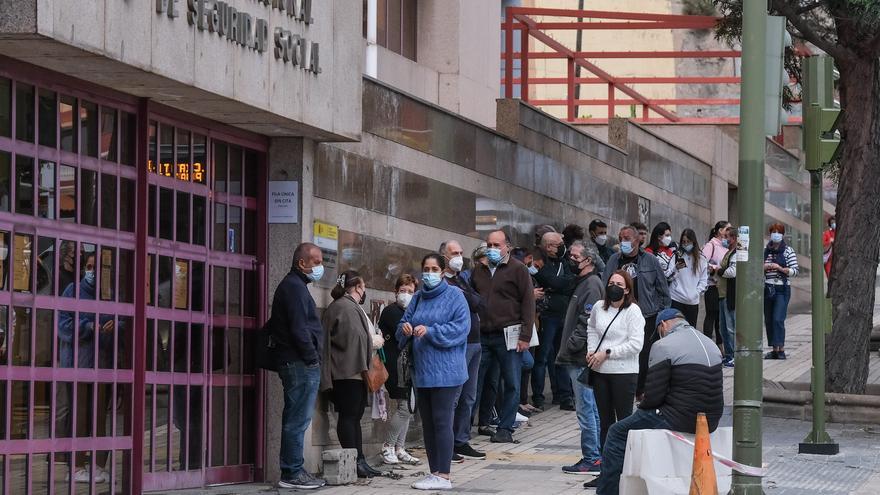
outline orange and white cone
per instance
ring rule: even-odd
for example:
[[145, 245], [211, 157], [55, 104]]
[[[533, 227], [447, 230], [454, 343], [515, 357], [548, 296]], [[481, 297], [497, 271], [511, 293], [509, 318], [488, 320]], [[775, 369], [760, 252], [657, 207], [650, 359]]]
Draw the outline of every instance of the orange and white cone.
[[712, 455], [708, 425], [707, 419], [704, 413], [699, 413], [697, 419], [691, 484], [689, 494], [692, 495], [718, 495], [717, 482], [714, 467], [714, 460]]

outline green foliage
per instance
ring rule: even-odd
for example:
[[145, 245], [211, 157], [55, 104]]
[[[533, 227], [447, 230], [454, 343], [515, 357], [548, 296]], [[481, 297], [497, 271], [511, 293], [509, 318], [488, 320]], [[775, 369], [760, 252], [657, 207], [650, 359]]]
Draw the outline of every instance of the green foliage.
[[689, 15], [712, 16], [716, 15], [716, 11], [713, 0], [682, 0], [682, 10], [684, 14]]

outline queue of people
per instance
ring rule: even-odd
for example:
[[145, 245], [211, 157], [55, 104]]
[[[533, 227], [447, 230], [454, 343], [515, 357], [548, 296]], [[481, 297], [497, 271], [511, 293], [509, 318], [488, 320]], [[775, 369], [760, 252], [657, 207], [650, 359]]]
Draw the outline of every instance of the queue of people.
[[[627, 432], [636, 428], [673, 427], [692, 432], [697, 411], [710, 414], [710, 426], [715, 429], [724, 399], [721, 397], [721, 367], [734, 367], [737, 230], [726, 221], [717, 222], [704, 247], [688, 227], [674, 237], [672, 227], [663, 221], [649, 231], [639, 222], [621, 227], [611, 241], [605, 223], [595, 219], [587, 229], [569, 224], [561, 232], [546, 224], [536, 229], [536, 247], [513, 247], [504, 230], [491, 231], [479, 248], [471, 252], [471, 266], [466, 270], [465, 253], [459, 240], [445, 241], [436, 252], [424, 256], [417, 276], [401, 273], [393, 284], [395, 301], [384, 308], [376, 326], [364, 309], [368, 281], [352, 269], [339, 275], [331, 293], [334, 299], [320, 318], [307, 286], [323, 277], [321, 249], [306, 242], [296, 248], [292, 268], [276, 290], [267, 329], [284, 392], [280, 488], [315, 489], [325, 484], [303, 469], [303, 436], [310, 423], [319, 391], [326, 393], [336, 415], [336, 435], [341, 446], [357, 451], [357, 475], [367, 479], [384, 473], [367, 462], [360, 422], [369, 403], [373, 404], [373, 418], [388, 418], [381, 463], [418, 465], [423, 461], [407, 452], [406, 439], [413, 416], [419, 414], [429, 474], [412, 484], [416, 490], [450, 490], [452, 463], [487, 458], [472, 445], [474, 429], [494, 443], [516, 443], [515, 432], [522, 421], [556, 404], [562, 410], [572, 410], [580, 430], [581, 460], [561, 469], [570, 474], [600, 474], [586, 485], [599, 488], [599, 493], [616, 493]], [[791, 279], [798, 273], [796, 252], [784, 241], [785, 225], [771, 224], [764, 254], [765, 320], [770, 351], [765, 359], [785, 359], [785, 326]], [[706, 375], [697, 385], [717, 384], [712, 390], [689, 391], [695, 382], [684, 376], [688, 373]], [[702, 297], [706, 313], [701, 332], [695, 329]], [[374, 414], [386, 406], [385, 394], [395, 403], [390, 414]], [[385, 367], [387, 378], [376, 383], [376, 367]], [[687, 397], [700, 397], [692, 404], [682, 402]]]

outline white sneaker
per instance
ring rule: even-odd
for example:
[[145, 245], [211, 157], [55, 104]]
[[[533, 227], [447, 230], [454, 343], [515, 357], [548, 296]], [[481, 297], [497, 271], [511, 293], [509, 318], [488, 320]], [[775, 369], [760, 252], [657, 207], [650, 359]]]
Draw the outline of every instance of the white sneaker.
[[422, 480], [416, 482], [411, 485], [412, 488], [420, 490], [450, 490], [452, 487], [451, 481], [447, 479], [431, 474], [426, 477]]
[[526, 423], [530, 420], [529, 419], [528, 417], [524, 416], [517, 412], [515, 418], [515, 422], [518, 423]]
[[395, 452], [394, 447], [385, 445], [382, 450], [382, 460], [384, 464], [391, 465], [395, 465], [400, 463], [400, 460]]
[[[75, 483], [91, 483], [91, 476], [88, 469], [84, 468], [79, 468], [74, 473], [73, 479]], [[95, 483], [105, 483], [109, 481], [109, 473], [97, 466], [95, 476]]]
[[421, 460], [411, 455], [406, 451], [402, 448], [398, 448], [396, 451], [396, 456], [399, 461], [405, 464], [416, 465], [420, 464]]

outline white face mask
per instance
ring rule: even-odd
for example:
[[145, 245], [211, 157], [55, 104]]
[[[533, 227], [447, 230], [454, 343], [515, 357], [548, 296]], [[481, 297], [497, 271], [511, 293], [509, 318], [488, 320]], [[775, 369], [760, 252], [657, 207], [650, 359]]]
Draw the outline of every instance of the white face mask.
[[661, 242], [664, 247], [668, 247], [672, 242], [672, 237], [670, 236], [664, 236], [661, 240]]
[[456, 272], [460, 272], [463, 267], [463, 257], [459, 255], [453, 257], [449, 260], [448, 265], [450, 269]]
[[408, 293], [397, 293], [397, 301], [400, 306], [405, 309], [407, 308], [412, 299], [413, 295]]
[[600, 246], [604, 246], [606, 244], [607, 240], [607, 235], [600, 235], [595, 238], [595, 243]]

